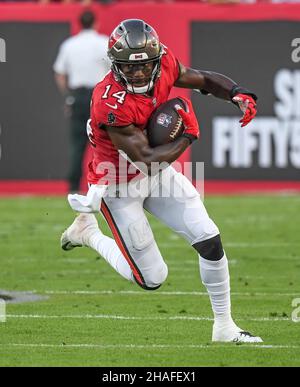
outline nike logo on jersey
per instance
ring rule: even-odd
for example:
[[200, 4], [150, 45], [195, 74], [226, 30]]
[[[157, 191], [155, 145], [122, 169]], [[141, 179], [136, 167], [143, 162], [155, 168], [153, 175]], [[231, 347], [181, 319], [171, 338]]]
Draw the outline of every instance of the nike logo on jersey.
[[117, 107], [117, 104], [112, 105], [108, 103], [105, 104], [113, 109], [117, 109], [118, 105]]

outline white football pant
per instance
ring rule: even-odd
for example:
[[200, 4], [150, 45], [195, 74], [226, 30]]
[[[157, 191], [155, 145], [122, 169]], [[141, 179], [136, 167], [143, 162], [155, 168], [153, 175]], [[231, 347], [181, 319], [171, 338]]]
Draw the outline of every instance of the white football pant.
[[175, 171], [174, 167], [168, 167], [157, 175], [130, 182], [126, 184], [113, 185], [109, 186], [102, 200], [101, 211], [105, 218], [123, 255], [128, 263], [138, 284], [146, 289], [157, 289], [167, 278], [168, 270], [155, 240], [144, 210], [148, 211], [178, 234], [183, 237], [192, 245], [216, 236], [220, 232], [208, 215], [198, 192], [189, 180], [183, 175]]

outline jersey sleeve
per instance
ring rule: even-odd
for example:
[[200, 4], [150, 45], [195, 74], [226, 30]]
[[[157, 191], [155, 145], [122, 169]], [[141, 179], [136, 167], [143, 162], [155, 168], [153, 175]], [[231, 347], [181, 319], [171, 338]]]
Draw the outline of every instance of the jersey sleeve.
[[125, 91], [119, 91], [109, 90], [110, 94], [106, 97], [105, 93], [106, 89], [109, 85], [104, 86], [106, 87], [100, 87], [94, 91], [92, 99], [92, 103], [91, 107], [92, 117], [99, 128], [103, 125], [110, 126], [128, 126], [134, 123], [135, 120], [133, 112], [127, 98], [128, 96]]
[[178, 78], [180, 74], [179, 63], [177, 59], [173, 53], [169, 48], [165, 47], [164, 46], [165, 53], [163, 56], [163, 62], [162, 64], [167, 72], [170, 78], [170, 81], [174, 84]]

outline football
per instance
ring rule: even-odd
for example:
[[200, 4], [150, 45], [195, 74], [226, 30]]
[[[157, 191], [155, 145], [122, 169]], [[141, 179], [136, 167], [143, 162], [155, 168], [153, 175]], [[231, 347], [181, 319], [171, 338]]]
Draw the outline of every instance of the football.
[[178, 105], [187, 111], [187, 109], [184, 101], [178, 97], [169, 100], [158, 107], [152, 114], [148, 122], [146, 130], [150, 146], [154, 147], [172, 142], [181, 135], [184, 129], [182, 119], [176, 111], [175, 106]]

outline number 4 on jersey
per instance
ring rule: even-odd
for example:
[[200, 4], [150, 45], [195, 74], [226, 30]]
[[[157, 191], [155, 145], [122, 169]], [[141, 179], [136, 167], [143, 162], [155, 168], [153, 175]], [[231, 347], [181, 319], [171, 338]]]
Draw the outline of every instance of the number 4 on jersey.
[[[116, 98], [118, 103], [123, 104], [125, 100], [126, 92], [127, 91], [118, 91], [120, 92], [113, 93], [112, 96]], [[110, 84], [106, 86], [104, 94], [102, 95], [102, 99], [108, 99], [109, 97], [109, 92], [111, 88], [112, 85]]]

